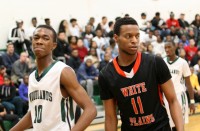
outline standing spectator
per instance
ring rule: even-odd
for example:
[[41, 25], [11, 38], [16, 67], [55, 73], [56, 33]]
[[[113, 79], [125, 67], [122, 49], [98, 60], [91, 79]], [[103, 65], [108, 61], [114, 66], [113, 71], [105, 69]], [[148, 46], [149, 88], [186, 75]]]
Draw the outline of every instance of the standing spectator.
[[81, 84], [81, 85], [85, 85], [87, 92], [90, 97], [91, 99], [93, 95], [93, 88], [95, 84], [97, 84], [98, 77], [98, 73], [97, 69], [93, 66], [92, 62], [92, 58], [89, 56], [87, 57], [86, 57], [84, 61], [80, 66], [77, 72], [78, 79]]
[[[60, 23], [58, 31], [58, 33], [63, 32], [66, 34], [66, 38], [69, 38], [67, 37], [71, 36], [70, 30], [69, 29], [69, 25], [67, 21], [68, 20], [62, 20]], [[66, 42], [68, 42], [68, 39], [66, 39]]]
[[103, 15], [102, 20], [97, 26], [96, 30], [101, 30], [103, 36], [105, 36], [106, 30], [107, 26], [108, 28], [107, 22], [107, 18], [108, 17], [104, 16]]
[[17, 96], [16, 95], [16, 87], [12, 84], [11, 79], [9, 76], [5, 76], [4, 79], [4, 85], [0, 86], [0, 99], [2, 103], [2, 104], [6, 109], [9, 114], [11, 114], [15, 113], [21, 118], [23, 115], [23, 103], [21, 98]]
[[184, 48], [186, 52], [186, 56], [189, 61], [191, 61], [194, 56], [197, 52], [198, 48], [197, 50], [197, 47], [195, 47], [195, 43], [194, 39], [190, 39], [189, 41], [189, 45]]
[[78, 50], [77, 49], [73, 49], [71, 52], [71, 55], [68, 61], [67, 60], [67, 65], [68, 65], [72, 68], [73, 68], [76, 73], [77, 73], [77, 71], [80, 65], [81, 65], [81, 61], [78, 55]]
[[78, 55], [82, 63], [83, 61], [85, 56], [88, 55], [88, 51], [86, 47], [84, 46], [83, 41], [80, 37], [77, 42], [77, 45]]
[[13, 43], [9, 42], [7, 45], [7, 52], [2, 55], [3, 62], [5, 66], [7, 69], [7, 74], [10, 75], [11, 75], [12, 66], [15, 61], [19, 59], [19, 55], [18, 54], [13, 51], [15, 51]]
[[27, 55], [27, 53], [23, 52], [20, 54], [20, 59], [16, 61], [15, 62], [13, 65], [11, 75], [12, 81], [17, 84], [18, 84], [18, 82], [22, 80], [25, 74], [28, 74], [31, 68], [30, 67], [30, 61]]
[[25, 34], [25, 32], [23, 28], [23, 21], [21, 20], [17, 20], [16, 23], [16, 27], [12, 29], [12, 30], [9, 36], [9, 40], [11, 40], [14, 45], [15, 49], [15, 52], [19, 54], [23, 51], [23, 50], [28, 51], [29, 55], [33, 56], [33, 53], [31, 47], [31, 42], [30, 42], [28, 37]]
[[92, 29], [91, 29], [93, 33], [95, 32], [95, 28], [94, 24], [95, 22], [95, 18], [94, 17], [90, 17], [88, 24], [88, 25], [92, 25], [91, 26]]
[[18, 90], [20, 98], [22, 99], [23, 105], [23, 114], [26, 114], [28, 109], [28, 89], [29, 79], [29, 75], [25, 74], [27, 75], [24, 75], [23, 79], [23, 83], [22, 81], [19, 87], [19, 90]]
[[26, 35], [27, 37], [28, 35], [29, 40], [32, 40], [33, 33], [35, 30], [37, 26], [37, 18], [35, 17], [33, 17], [31, 21], [31, 25], [32, 24], [30, 28], [27, 30]]
[[81, 27], [78, 25], [77, 20], [78, 19], [72, 18], [70, 21], [71, 25], [69, 29], [70, 29], [70, 32], [72, 36], [75, 36], [79, 38], [80, 36], [80, 34], [82, 31]]
[[45, 18], [44, 21], [46, 25], [51, 26], [51, 22], [50, 18]]

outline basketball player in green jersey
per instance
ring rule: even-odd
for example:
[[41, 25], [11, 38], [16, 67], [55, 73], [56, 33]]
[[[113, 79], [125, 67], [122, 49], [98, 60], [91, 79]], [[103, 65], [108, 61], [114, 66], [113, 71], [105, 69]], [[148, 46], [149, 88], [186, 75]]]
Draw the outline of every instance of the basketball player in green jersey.
[[[11, 129], [11, 131], [22, 131], [31, 127], [32, 125], [34, 131], [83, 131], [92, 121], [95, 117], [97, 112], [95, 107], [85, 91], [83, 87], [80, 86], [76, 78], [76, 76], [72, 68], [63, 63], [59, 61], [54, 61], [52, 58], [52, 52], [56, 46], [56, 34], [53, 28], [49, 26], [45, 25], [39, 25], [36, 29], [33, 35], [32, 45], [36, 58], [36, 63], [37, 69], [30, 74], [29, 81], [29, 92], [28, 90], [29, 98], [29, 109], [28, 113], [24, 116], [18, 124]], [[70, 103], [70, 96], [83, 110], [83, 112], [76, 124], [74, 124], [73, 106]]]

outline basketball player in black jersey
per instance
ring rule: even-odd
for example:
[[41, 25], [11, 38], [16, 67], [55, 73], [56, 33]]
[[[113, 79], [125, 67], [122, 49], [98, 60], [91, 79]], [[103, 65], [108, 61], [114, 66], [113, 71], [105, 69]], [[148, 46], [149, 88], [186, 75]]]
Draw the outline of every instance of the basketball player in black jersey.
[[101, 71], [99, 76], [100, 94], [104, 104], [105, 110], [105, 131], [117, 131], [117, 121], [116, 110], [118, 105], [122, 122], [121, 131], [170, 131], [169, 121], [166, 110], [163, 103], [162, 97], [164, 93], [169, 103], [170, 111], [174, 122], [176, 126], [178, 131], [184, 131], [183, 120], [180, 106], [177, 100], [173, 84], [171, 80], [171, 76], [168, 68], [162, 58], [151, 55], [145, 54], [138, 52], [139, 40], [140, 35], [139, 32], [139, 28], [137, 22], [133, 18], [130, 17], [126, 18], [122, 18], [116, 21], [114, 28], [114, 37], [118, 45], [119, 49], [119, 53], [118, 57], [111, 62]]

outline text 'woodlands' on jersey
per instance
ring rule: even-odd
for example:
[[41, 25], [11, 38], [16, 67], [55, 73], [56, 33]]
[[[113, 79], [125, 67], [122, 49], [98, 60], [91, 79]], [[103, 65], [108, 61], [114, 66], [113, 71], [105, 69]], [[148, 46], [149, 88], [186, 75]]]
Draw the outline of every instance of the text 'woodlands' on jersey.
[[117, 62], [117, 57], [105, 67], [100, 73], [99, 80], [101, 100], [105, 100], [112, 99], [116, 99], [120, 112], [122, 122], [122, 126], [121, 131], [153, 131], [158, 130], [169, 124], [169, 120], [164, 105], [163, 106], [162, 93], [160, 87], [160, 85], [168, 81], [171, 77], [169, 70], [165, 63], [161, 58], [146, 54], [142, 54], [138, 52], [136, 60], [134, 65], [130, 73], [123, 71], [120, 67]]
[[31, 116], [32, 120], [33, 128], [34, 131], [62, 131], [71, 130], [71, 129], [74, 124], [74, 114], [75, 106], [71, 98], [64, 98], [61, 93], [60, 79], [62, 70], [66, 67], [71, 68], [61, 62], [57, 61], [55, 61], [55, 62], [45, 69], [43, 73], [42, 73], [40, 77], [38, 75], [37, 70], [32, 73], [31, 74], [29, 78], [29, 109], [31, 112]]

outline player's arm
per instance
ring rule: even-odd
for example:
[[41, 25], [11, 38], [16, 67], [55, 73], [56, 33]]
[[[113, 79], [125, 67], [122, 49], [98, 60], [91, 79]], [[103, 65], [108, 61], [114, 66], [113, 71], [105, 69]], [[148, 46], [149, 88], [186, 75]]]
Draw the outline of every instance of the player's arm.
[[29, 110], [24, 117], [9, 131], [24, 131], [26, 129], [30, 128], [32, 126], [31, 113]]
[[186, 86], [188, 90], [189, 96], [191, 101], [190, 104], [190, 110], [192, 110], [194, 115], [195, 111], [195, 107], [194, 102], [194, 91], [191, 84], [190, 80], [190, 76], [186, 76], [188, 77], [185, 77]]
[[163, 84], [162, 83], [161, 88], [169, 104], [170, 112], [173, 120], [175, 124], [175, 126], [177, 130], [178, 131], [183, 131], [184, 129], [183, 118], [181, 108], [176, 96], [173, 83], [172, 83], [171, 79], [169, 80]]
[[117, 123], [118, 123], [116, 111], [116, 101], [113, 99], [107, 99], [109, 100], [104, 100], [103, 103], [104, 103], [105, 115], [105, 131], [117, 131]]
[[96, 116], [97, 112], [95, 107], [91, 100], [84, 89], [78, 82], [76, 76], [74, 72], [71, 68], [64, 68], [61, 74], [61, 83], [64, 87], [65, 89], [68, 93], [83, 110], [83, 114], [80, 117], [78, 121], [74, 127], [73, 127], [71, 131], [82, 131], [88, 127], [92, 121]]

